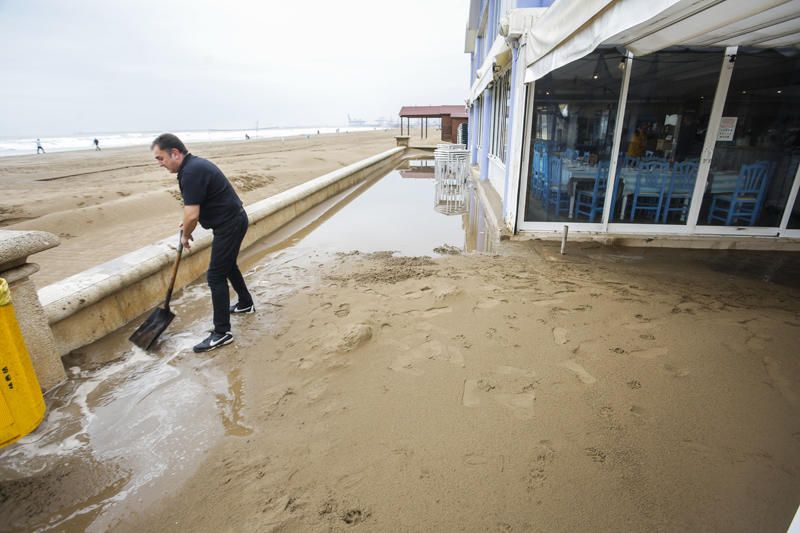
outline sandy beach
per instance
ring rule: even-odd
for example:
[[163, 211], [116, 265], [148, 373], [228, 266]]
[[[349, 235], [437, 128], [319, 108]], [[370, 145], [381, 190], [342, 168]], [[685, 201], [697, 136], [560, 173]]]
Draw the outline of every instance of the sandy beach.
[[[158, 167], [146, 146], [102, 150], [8, 157], [0, 158], [0, 182], [3, 192], [0, 202], [0, 227], [4, 229], [45, 230], [61, 236], [61, 246], [36, 255], [35, 260], [42, 268], [33, 278], [39, 288], [170, 235], [180, 222], [180, 198], [175, 176]], [[313, 136], [308, 139], [295, 138], [189, 145], [190, 152], [213, 160], [231, 180], [245, 204], [270, 196], [303, 182], [395, 146], [394, 131], [371, 132]]]
[[800, 370], [795, 350], [800, 336], [800, 291], [716, 271], [693, 256], [666, 250], [617, 250], [577, 245], [562, 259], [555, 244], [524, 242], [503, 245], [502, 255], [459, 255], [437, 259], [359, 253], [343, 254], [322, 266], [293, 267], [293, 276], [314, 279], [238, 323], [244, 333], [232, 349], [209, 355], [241, 386], [241, 431], [207, 452], [196, 473], [176, 493], [164, 494], [159, 505], [117, 523], [120, 531], [684, 531], [784, 531], [797, 508], [800, 492]]

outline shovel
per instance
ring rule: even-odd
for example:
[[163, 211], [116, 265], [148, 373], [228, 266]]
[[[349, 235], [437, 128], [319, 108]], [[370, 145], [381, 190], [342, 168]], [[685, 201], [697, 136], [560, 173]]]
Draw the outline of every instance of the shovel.
[[163, 308], [158, 308], [154, 310], [146, 320], [129, 338], [136, 346], [148, 351], [155, 341], [166, 329], [175, 317], [175, 314], [170, 311], [169, 306], [177, 273], [181, 258], [183, 248], [181, 240], [182, 230], [179, 234], [177, 257], [173, 268], [171, 280], [168, 287]]

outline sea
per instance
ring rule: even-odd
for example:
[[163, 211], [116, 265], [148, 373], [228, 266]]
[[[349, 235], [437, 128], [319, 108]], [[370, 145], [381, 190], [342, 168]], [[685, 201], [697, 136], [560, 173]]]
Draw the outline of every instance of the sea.
[[[283, 138], [298, 136], [351, 132], [372, 131], [386, 128], [375, 126], [326, 126], [324, 127], [300, 127], [223, 130], [216, 129], [177, 131], [173, 132], [187, 144], [203, 142], [245, 141], [248, 134], [251, 140]], [[149, 145], [156, 136], [164, 132], [158, 131], [143, 132], [85, 133], [65, 136], [40, 137], [41, 145], [47, 153], [95, 149], [93, 142], [97, 137], [101, 149], [128, 146]], [[37, 152], [36, 137], [0, 137], [0, 157], [7, 156], [33, 154]]]

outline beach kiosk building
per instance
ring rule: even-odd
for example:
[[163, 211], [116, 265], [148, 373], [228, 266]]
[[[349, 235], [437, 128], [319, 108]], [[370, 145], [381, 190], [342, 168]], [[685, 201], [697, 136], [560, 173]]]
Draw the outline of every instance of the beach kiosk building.
[[468, 99], [471, 157], [481, 180], [489, 181], [502, 200], [504, 224], [513, 233], [561, 232], [566, 223], [571, 231], [605, 235], [644, 236], [725, 246], [740, 237], [760, 247], [782, 247], [800, 236], [800, 164], [800, 0], [471, 0], [464, 49], [472, 57]]

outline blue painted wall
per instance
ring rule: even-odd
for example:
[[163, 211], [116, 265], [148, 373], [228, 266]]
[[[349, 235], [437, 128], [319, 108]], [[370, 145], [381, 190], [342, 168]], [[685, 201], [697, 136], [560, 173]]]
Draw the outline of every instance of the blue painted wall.
[[519, 8], [535, 8], [548, 7], [552, 4], [554, 0], [517, 0], [516, 7]]

